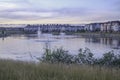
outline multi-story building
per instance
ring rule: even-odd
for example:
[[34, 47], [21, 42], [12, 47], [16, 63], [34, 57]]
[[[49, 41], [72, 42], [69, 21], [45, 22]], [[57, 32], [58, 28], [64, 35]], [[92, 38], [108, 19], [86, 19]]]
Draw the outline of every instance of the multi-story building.
[[101, 31], [106, 32], [116, 32], [120, 31], [120, 21], [113, 21], [109, 22], [106, 22], [101, 24]]
[[86, 24], [84, 28], [84, 30], [93, 32], [94, 31], [100, 31], [101, 23], [93, 23], [89, 24]]
[[73, 31], [74, 32], [84, 30], [84, 26], [76, 26], [65, 24], [64, 25], [58, 24], [48, 24], [50, 25], [46, 24], [48, 25], [28, 25], [23, 29], [26, 31], [34, 31], [34, 32], [38, 30], [38, 28], [42, 31], [48, 31], [46, 32], [57, 31], [59, 32], [64, 31]]
[[111, 23], [111, 27], [113, 31], [117, 32], [120, 31], [120, 22], [119, 21], [115, 21]]
[[5, 27], [5, 30], [10, 32], [10, 31], [14, 32], [12, 31], [16, 32], [15, 31], [19, 32], [19, 31], [23, 30], [27, 32], [34, 32], [38, 31], [38, 27], [41, 31], [50, 32], [55, 31], [60, 32], [69, 31], [67, 32], [72, 32], [83, 31], [94, 32], [98, 31], [99, 33], [99, 31], [104, 32], [120, 32], [120, 21], [108, 21], [110, 22], [98, 23], [94, 23], [83, 25], [77, 25], [63, 24], [45, 24], [47, 25], [43, 24], [0, 24], [0, 28], [1, 26], [0, 30], [3, 30]]

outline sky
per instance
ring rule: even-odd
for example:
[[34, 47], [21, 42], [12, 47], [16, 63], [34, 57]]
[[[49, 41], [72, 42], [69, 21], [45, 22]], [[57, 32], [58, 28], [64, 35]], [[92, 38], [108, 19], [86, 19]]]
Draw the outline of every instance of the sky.
[[58, 24], [82, 24], [86, 23], [101, 22], [107, 21], [120, 20], [120, 0], [0, 0], [0, 24]]

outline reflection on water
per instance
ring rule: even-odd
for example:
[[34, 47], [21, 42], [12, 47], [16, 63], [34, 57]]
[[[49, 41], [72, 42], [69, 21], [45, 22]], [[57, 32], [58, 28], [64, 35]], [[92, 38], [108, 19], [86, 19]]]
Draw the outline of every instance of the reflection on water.
[[85, 42], [92, 43], [97, 43], [110, 46], [112, 48], [116, 49], [120, 49], [120, 39], [108, 38], [100, 38], [93, 37], [89, 38], [85, 38]]
[[[99, 57], [103, 55], [102, 54], [113, 50], [115, 53], [119, 54], [120, 52], [120, 39], [118, 38], [104, 38], [88, 37], [74, 36], [68, 36], [64, 35], [64, 38], [59, 35], [58, 36], [54, 35], [50, 36], [49, 35], [45, 34], [39, 37], [36, 35], [15, 35], [3, 38], [0, 38], [0, 58], [20, 60], [28, 60], [26, 61], [32, 60], [36, 61], [38, 59], [35, 59], [41, 57], [41, 56], [44, 52], [44, 50], [46, 46], [46, 44], [49, 45], [50, 49], [53, 49], [62, 47], [66, 50], [69, 50], [70, 54], [77, 54], [79, 49], [81, 48], [84, 49], [87, 47], [88, 48], [95, 54], [95, 57]], [[48, 41], [48, 36], [49, 36], [49, 40]], [[47, 37], [45, 36], [47, 35]], [[52, 41], [54, 42], [51, 42]]]

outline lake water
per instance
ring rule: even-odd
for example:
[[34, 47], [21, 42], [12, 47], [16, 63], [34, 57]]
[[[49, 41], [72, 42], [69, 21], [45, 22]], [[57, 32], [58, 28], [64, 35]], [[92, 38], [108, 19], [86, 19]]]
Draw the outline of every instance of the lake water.
[[110, 52], [108, 51], [113, 51], [117, 54], [120, 54], [120, 39], [118, 38], [105, 38], [87, 37], [78, 36], [74, 35], [75, 36], [57, 35], [59, 36], [48, 34], [43, 34], [38, 37], [36, 33], [36, 36], [35, 34], [33, 35], [14, 35], [3, 38], [0, 38], [0, 58], [7, 59], [21, 60], [30, 61], [37, 61], [36, 57], [37, 58], [41, 57], [44, 52], [45, 48], [48, 47], [51, 49], [61, 48], [61, 47], [66, 50], [68, 50], [70, 54], [74, 54], [72, 55], [78, 54], [78, 51], [81, 47], [82, 49], [89, 48], [96, 58], [97, 57], [101, 57], [103, 53]]

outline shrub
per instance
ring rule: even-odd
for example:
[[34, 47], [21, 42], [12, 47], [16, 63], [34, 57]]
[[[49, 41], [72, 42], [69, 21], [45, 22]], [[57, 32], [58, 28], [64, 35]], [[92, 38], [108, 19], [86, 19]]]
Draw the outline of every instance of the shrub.
[[48, 49], [46, 49], [46, 50], [43, 57], [42, 56], [42, 60], [43, 62], [56, 63], [64, 63], [68, 64], [73, 63], [73, 62], [72, 58], [73, 60], [73, 56], [67, 53], [69, 52], [64, 50], [65, 49], [59, 48], [61, 49], [57, 49], [52, 51]]
[[120, 67], [120, 55], [115, 55], [113, 51], [103, 54], [103, 57], [102, 57], [98, 59], [93, 57], [94, 56], [92, 52], [91, 53], [90, 49], [86, 48], [84, 49], [86, 50], [80, 49], [78, 54], [76, 55], [70, 55], [70, 53], [62, 48], [59, 48], [61, 49], [57, 49], [52, 51], [50, 49], [46, 49], [44, 54], [41, 60], [43, 62], [52, 63], [56, 63], [71, 64], [79, 64], [84, 65], [82, 64], [89, 65], [96, 65], [105, 66], [109, 66], [114, 67], [112, 66]]

